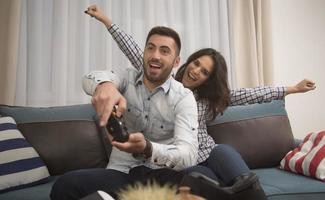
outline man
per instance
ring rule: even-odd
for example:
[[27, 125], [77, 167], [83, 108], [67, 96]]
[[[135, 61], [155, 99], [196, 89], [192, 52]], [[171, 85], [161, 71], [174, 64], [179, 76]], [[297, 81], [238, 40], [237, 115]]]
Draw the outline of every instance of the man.
[[[82, 170], [69, 173], [60, 177], [53, 187], [51, 194], [51, 199], [79, 199], [98, 190], [102, 190], [114, 196], [119, 189], [130, 183], [158, 177], [164, 179], [163, 172], [168, 169], [181, 170], [196, 164], [198, 147], [197, 134], [198, 123], [196, 101], [191, 91], [185, 88], [171, 76], [171, 70], [179, 65], [181, 44], [178, 34], [172, 29], [165, 27], [154, 27], [147, 36], [143, 59], [144, 67], [139, 70], [129, 69], [119, 76], [113, 72], [102, 72], [96, 71], [86, 75], [83, 81], [83, 86], [86, 93], [93, 96], [92, 102], [100, 119], [100, 125], [105, 126], [114, 106], [117, 105], [117, 116], [123, 115], [123, 119], [130, 135], [128, 141], [124, 143], [111, 141], [113, 148], [107, 169]], [[175, 179], [179, 180], [182, 176], [175, 171]], [[161, 168], [161, 170], [151, 170]]]

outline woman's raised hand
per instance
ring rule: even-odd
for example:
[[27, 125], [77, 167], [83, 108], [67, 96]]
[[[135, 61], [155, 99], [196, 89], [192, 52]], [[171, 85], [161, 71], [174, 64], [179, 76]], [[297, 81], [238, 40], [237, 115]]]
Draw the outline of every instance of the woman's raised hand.
[[89, 6], [85, 12], [87, 14], [91, 16], [92, 17], [94, 17], [101, 22], [108, 28], [112, 25], [112, 23], [111, 19], [107, 17], [101, 9], [96, 5], [92, 5], [90, 6]]

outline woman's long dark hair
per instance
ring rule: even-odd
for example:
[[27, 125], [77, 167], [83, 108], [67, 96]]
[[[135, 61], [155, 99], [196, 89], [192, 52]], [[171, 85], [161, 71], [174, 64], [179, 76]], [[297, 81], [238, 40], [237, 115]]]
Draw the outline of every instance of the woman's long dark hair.
[[195, 89], [198, 95], [198, 100], [204, 100], [208, 101], [209, 114], [214, 119], [219, 113], [223, 115], [223, 111], [230, 105], [230, 91], [228, 83], [227, 66], [224, 57], [220, 53], [215, 50], [211, 48], [205, 48], [197, 51], [191, 55], [189, 57], [186, 62], [179, 69], [176, 74], [175, 79], [181, 82], [186, 68], [191, 62], [199, 58], [199, 57], [207, 55], [213, 60], [213, 70], [206, 82], [202, 84]]

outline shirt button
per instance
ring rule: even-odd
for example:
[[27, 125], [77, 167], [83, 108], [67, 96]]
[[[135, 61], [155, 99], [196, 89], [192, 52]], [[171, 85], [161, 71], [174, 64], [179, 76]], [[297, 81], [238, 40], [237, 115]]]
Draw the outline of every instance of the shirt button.
[[155, 158], [154, 161], [156, 163], [159, 161]]
[[150, 101], [150, 97], [148, 97], [147, 100]]
[[131, 110], [132, 109], [128, 108], [127, 111], [130, 112]]
[[145, 115], [146, 120], [148, 117], [148, 115]]
[[193, 132], [195, 129], [196, 128], [192, 128]]
[[161, 125], [160, 128], [163, 129], [163, 125]]

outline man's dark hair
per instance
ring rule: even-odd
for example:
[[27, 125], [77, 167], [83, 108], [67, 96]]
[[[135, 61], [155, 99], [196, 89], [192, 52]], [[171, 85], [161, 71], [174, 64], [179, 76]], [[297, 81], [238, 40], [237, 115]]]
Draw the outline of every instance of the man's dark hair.
[[162, 26], [158, 26], [154, 27], [150, 30], [146, 39], [146, 45], [149, 39], [152, 35], [158, 35], [170, 37], [174, 40], [176, 44], [178, 49], [177, 50], [177, 55], [179, 55], [181, 48], [181, 41], [179, 36], [177, 32], [174, 30], [170, 28]]

